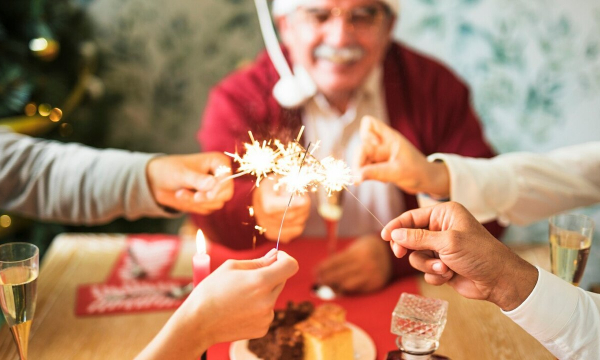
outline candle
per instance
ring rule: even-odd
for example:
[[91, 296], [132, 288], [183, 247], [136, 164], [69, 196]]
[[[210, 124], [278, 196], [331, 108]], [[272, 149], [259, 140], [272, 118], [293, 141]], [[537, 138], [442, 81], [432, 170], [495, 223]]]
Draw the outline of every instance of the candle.
[[198, 229], [196, 240], [197, 249], [197, 253], [193, 257], [193, 282], [195, 287], [199, 283], [210, 274], [210, 257], [206, 251], [206, 241], [202, 231]]

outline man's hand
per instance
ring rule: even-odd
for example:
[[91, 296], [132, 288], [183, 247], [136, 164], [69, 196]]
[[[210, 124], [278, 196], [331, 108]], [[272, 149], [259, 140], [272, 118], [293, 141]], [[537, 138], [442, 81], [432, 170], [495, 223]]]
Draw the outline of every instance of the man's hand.
[[394, 183], [402, 190], [412, 194], [420, 192], [424, 192], [434, 195], [444, 197], [449, 195], [449, 175], [446, 166], [442, 163], [432, 163], [403, 136], [397, 131], [380, 121], [370, 116], [365, 116], [361, 121], [360, 134], [362, 142], [357, 161], [360, 171], [362, 180], [375, 180]]
[[220, 153], [202, 153], [191, 155], [184, 155], [162, 156], [150, 160], [146, 168], [147, 179], [152, 193], [157, 203], [184, 212], [190, 212], [202, 214], [208, 214], [223, 207], [224, 203], [233, 196], [233, 180], [222, 181], [221, 179], [231, 174], [227, 172], [218, 178], [214, 176], [219, 167], [231, 168], [230, 158]]
[[282, 290], [287, 279], [294, 275], [298, 269], [297, 261], [285, 253], [273, 249], [261, 259], [242, 261], [228, 260], [214, 272], [201, 282], [173, 315], [159, 333], [136, 359], [140, 360], [159, 359], [197, 359], [209, 347], [217, 343], [262, 337], [266, 334], [274, 315], [273, 309], [277, 298]]
[[[253, 205], [257, 224], [267, 230], [264, 234], [266, 238], [272, 241], [277, 240], [284, 212], [289, 202], [290, 197], [290, 193], [281, 189], [277, 190], [274, 189], [275, 180], [267, 178], [261, 181], [260, 186], [255, 189], [253, 193]], [[288, 242], [301, 235], [303, 231], [310, 212], [310, 198], [306, 195], [295, 195], [290, 207], [287, 211], [281, 234], [281, 242]]]
[[382, 232], [383, 240], [392, 241], [391, 247], [398, 258], [404, 256], [408, 249], [417, 250], [410, 255], [409, 260], [412, 266], [425, 273], [425, 279], [428, 283], [436, 285], [447, 283], [466, 298], [487, 300], [496, 304], [504, 310], [512, 310], [521, 304], [529, 295], [535, 286], [538, 274], [537, 269], [518, 256], [491, 235], [464, 207], [457, 203], [449, 202], [430, 207], [409, 211], [388, 223]]
[[392, 273], [392, 266], [388, 252], [390, 251], [389, 246], [374, 235], [370, 235], [359, 238], [345, 250], [330, 257], [317, 266], [317, 281], [321, 284], [330, 286], [333, 290], [348, 293], [365, 293], [375, 291], [384, 287], [390, 280]]

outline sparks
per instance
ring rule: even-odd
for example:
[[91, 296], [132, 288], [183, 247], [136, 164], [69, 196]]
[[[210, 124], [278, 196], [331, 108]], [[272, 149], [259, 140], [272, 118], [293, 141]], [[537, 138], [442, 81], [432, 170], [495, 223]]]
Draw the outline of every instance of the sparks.
[[244, 143], [245, 152], [242, 157], [237, 153], [225, 153], [240, 165], [235, 175], [231, 175], [227, 179], [249, 174], [256, 177], [256, 186], [260, 185], [261, 180], [272, 174], [276, 175], [275, 191], [283, 187], [292, 194], [303, 194], [310, 191], [316, 191], [318, 186], [323, 186], [329, 194], [335, 191], [341, 191], [343, 187], [352, 184], [352, 178], [350, 169], [344, 161], [328, 157], [319, 162], [313, 154], [319, 144], [318, 140], [308, 153], [299, 141], [305, 128], [302, 127], [296, 139], [286, 144], [277, 139], [260, 142], [254, 139], [253, 133], [249, 131], [251, 143]]
[[257, 177], [256, 184], [257, 188], [260, 184], [260, 181], [268, 176], [268, 174], [272, 172], [275, 166], [277, 158], [280, 156], [278, 152], [272, 148], [270, 142], [264, 141], [261, 143], [255, 140], [252, 133], [249, 130], [249, 135], [252, 141], [251, 143], [245, 143], [244, 146], [246, 151], [242, 157], [237, 153], [234, 154], [226, 152], [224, 153], [233, 158], [234, 161], [240, 164], [238, 172], [235, 176], [239, 176], [249, 174]]
[[317, 170], [321, 174], [320, 183], [325, 189], [330, 196], [332, 192], [340, 191], [346, 186], [352, 184], [352, 179], [351, 170], [343, 160], [338, 160], [332, 157], [327, 157], [320, 162], [321, 168]]

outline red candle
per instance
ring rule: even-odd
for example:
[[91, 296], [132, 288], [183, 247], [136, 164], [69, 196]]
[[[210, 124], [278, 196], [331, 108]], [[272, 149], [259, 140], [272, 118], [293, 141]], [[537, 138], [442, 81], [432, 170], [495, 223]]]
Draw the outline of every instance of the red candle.
[[199, 283], [210, 274], [210, 257], [206, 251], [206, 241], [202, 231], [198, 229], [196, 240], [197, 249], [197, 253], [193, 257], [193, 282], [195, 287]]

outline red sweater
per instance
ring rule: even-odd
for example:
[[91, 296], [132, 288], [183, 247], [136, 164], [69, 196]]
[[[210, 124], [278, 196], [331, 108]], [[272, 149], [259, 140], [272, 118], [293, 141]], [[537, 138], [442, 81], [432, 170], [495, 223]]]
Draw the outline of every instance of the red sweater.
[[[479, 121], [470, 104], [469, 90], [454, 74], [438, 62], [417, 53], [400, 44], [395, 43], [390, 46], [384, 61], [383, 74], [387, 111], [391, 126], [401, 133], [426, 155], [438, 152], [453, 153], [465, 156], [487, 158], [495, 155], [484, 139]], [[218, 84], [210, 93], [198, 139], [204, 151], [234, 151], [242, 148], [241, 143], [249, 141], [248, 130], [252, 131], [256, 139], [276, 137], [284, 140], [295, 137], [301, 126], [301, 109], [283, 109], [272, 96], [272, 88], [280, 78], [268, 57], [264, 51], [253, 65], [235, 72]], [[220, 210], [208, 216], [193, 215], [194, 220], [212, 239], [235, 249], [246, 249], [252, 247], [255, 221], [249, 217], [248, 208], [251, 204], [254, 178], [240, 178], [235, 180], [235, 190], [233, 198]], [[407, 210], [418, 207], [415, 195], [403, 194]], [[503, 229], [496, 223], [492, 223], [486, 227], [497, 237]], [[409, 267], [406, 256], [396, 269], [396, 273], [407, 271]], [[257, 236], [257, 243], [268, 241], [261, 236]]]

